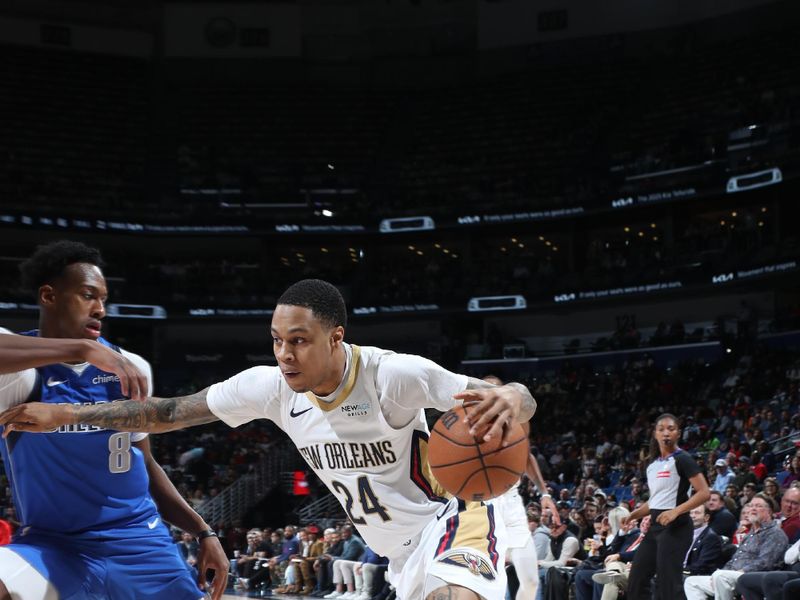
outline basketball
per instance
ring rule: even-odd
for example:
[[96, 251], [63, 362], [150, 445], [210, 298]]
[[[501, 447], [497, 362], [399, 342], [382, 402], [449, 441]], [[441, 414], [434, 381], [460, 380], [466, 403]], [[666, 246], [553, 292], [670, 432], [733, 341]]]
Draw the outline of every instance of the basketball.
[[467, 410], [462, 406], [458, 406], [443, 414], [435, 424], [430, 436], [428, 458], [433, 475], [448, 492], [466, 501], [484, 501], [498, 496], [509, 490], [518, 481], [525, 469], [529, 452], [528, 439], [520, 423], [513, 423], [510, 443], [503, 448], [500, 436], [485, 442], [481, 441], [486, 430], [480, 431], [475, 435], [469, 433], [469, 425], [463, 421]]

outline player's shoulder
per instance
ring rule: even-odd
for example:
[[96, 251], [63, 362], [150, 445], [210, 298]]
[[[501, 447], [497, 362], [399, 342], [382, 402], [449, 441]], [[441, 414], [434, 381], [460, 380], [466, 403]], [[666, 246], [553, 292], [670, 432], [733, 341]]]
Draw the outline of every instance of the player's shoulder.
[[387, 357], [396, 355], [394, 351], [372, 346], [366, 346], [351, 344], [350, 347], [353, 353], [357, 352], [360, 360], [366, 364], [378, 364], [384, 360]]
[[120, 347], [119, 349], [121, 354], [126, 358], [132, 362], [138, 368], [144, 372], [151, 372], [151, 366], [149, 362], [145, 358], [140, 355], [136, 353], [132, 352]]
[[281, 384], [284, 380], [277, 366], [257, 365], [239, 372], [227, 379], [214, 385], [233, 385], [238, 388], [260, 389], [266, 391], [281, 389]]
[[432, 367], [437, 366], [433, 362], [426, 358], [416, 355], [395, 352], [378, 348], [370, 348], [369, 356], [369, 360], [375, 363], [379, 370], [383, 373], [395, 372], [399, 373], [406, 372], [416, 372], [423, 368]]

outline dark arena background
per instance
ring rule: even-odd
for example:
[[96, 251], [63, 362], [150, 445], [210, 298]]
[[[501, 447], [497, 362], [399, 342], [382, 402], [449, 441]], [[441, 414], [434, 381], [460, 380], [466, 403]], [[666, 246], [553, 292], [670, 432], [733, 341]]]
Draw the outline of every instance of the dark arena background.
[[[541, 471], [581, 544], [595, 533], [592, 521], [619, 504], [629, 507], [646, 498], [646, 450], [655, 416], [668, 411], [683, 419], [680, 445], [694, 457], [713, 486], [722, 458], [734, 473], [726, 502], [735, 517], [756, 491], [780, 498], [800, 476], [800, 391], [800, 79], [799, 8], [795, 0], [647, 1], [621, 0], [320, 0], [223, 2], [8, 0], [0, 7], [0, 327], [23, 332], [37, 324], [35, 297], [20, 287], [18, 266], [40, 244], [60, 239], [78, 240], [103, 250], [110, 293], [103, 335], [153, 363], [156, 396], [186, 395], [255, 365], [274, 365], [269, 323], [278, 295], [299, 278], [322, 278], [338, 286], [349, 306], [346, 341], [423, 355], [454, 371], [524, 382], [539, 402], [529, 437]], [[259, 570], [236, 563], [249, 553], [247, 531], [262, 529], [264, 557], [280, 554], [284, 528], [341, 528], [347, 516], [283, 433], [268, 421], [257, 421], [233, 430], [221, 423], [151, 437], [155, 456], [180, 492], [216, 530], [233, 562], [228, 594], [255, 597], [292, 592], [279, 569], [259, 585], [247, 586]], [[538, 490], [524, 477], [521, 490], [534, 535], [547, 530]], [[0, 478], [0, 516], [17, 526], [6, 477]], [[385, 600], [394, 593], [378, 581], [346, 598]]]

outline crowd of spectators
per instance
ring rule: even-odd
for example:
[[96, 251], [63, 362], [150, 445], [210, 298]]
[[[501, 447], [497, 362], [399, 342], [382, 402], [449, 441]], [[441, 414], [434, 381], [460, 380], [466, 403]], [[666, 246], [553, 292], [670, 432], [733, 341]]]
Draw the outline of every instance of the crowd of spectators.
[[371, 550], [358, 535], [352, 525], [343, 522], [323, 529], [314, 524], [299, 527], [291, 524], [281, 528], [251, 528], [246, 531], [238, 527], [223, 531], [222, 541], [232, 558], [230, 586], [234, 589], [266, 596], [273, 593], [353, 600], [389, 600], [395, 596], [385, 577], [388, 561]]

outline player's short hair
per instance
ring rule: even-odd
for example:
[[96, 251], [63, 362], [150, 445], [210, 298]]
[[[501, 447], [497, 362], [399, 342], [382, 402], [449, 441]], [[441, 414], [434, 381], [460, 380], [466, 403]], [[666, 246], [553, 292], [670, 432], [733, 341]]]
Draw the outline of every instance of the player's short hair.
[[79, 242], [68, 240], [62, 240], [38, 246], [33, 255], [19, 265], [24, 288], [31, 291], [37, 291], [41, 286], [52, 282], [60, 277], [68, 266], [77, 263], [88, 263], [103, 269], [104, 263], [100, 251]]
[[337, 288], [328, 282], [318, 279], [306, 279], [297, 282], [290, 286], [280, 297], [277, 302], [278, 305], [298, 306], [310, 309], [315, 317], [328, 327], [346, 326], [347, 314], [345, 302], [341, 294]]

